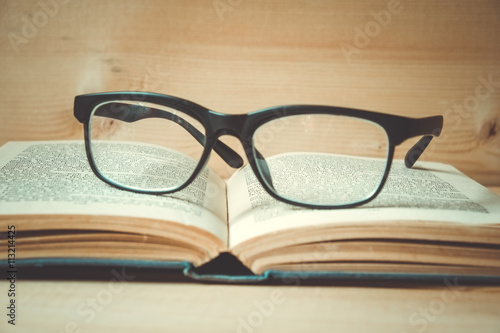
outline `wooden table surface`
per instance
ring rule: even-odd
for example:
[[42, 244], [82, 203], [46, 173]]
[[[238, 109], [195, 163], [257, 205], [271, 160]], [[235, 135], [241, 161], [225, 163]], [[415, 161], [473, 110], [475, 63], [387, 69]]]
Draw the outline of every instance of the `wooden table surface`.
[[[129, 282], [121, 286], [114, 286], [110, 289], [109, 282], [86, 282], [22, 281], [18, 283], [19, 292], [16, 327], [9, 327], [4, 313], [0, 325], [1, 332], [181, 332], [385, 332], [482, 332], [500, 332], [500, 287], [450, 287], [445, 284], [424, 288], [356, 287], [276, 286], [242, 286], [175, 283], [147, 283]], [[7, 289], [7, 282], [0, 282], [2, 296]], [[2, 301], [3, 313], [7, 312]]]

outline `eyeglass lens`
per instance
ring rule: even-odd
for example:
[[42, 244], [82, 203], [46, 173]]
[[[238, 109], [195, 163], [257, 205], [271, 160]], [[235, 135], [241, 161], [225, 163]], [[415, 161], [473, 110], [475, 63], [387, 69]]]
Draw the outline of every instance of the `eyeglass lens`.
[[339, 205], [356, 203], [371, 197], [381, 184], [388, 160], [388, 139], [385, 130], [375, 123], [357, 118], [325, 114], [306, 114], [279, 118], [264, 124], [257, 129], [253, 138], [253, 144], [255, 148], [255, 158], [264, 158], [266, 163], [256, 163], [259, 167], [264, 166], [272, 183], [273, 190], [280, 196], [292, 201], [320, 205]]

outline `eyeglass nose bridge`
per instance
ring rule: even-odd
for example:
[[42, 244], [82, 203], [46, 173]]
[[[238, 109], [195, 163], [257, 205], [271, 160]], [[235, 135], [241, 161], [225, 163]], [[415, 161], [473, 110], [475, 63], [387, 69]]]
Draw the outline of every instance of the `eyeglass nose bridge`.
[[210, 149], [212, 149], [220, 156], [221, 156], [226, 163], [233, 168], [238, 168], [242, 166], [244, 162], [242, 157], [238, 153], [221, 141], [219, 140], [221, 136], [226, 135], [237, 137], [244, 146], [246, 146], [242, 139], [241, 135], [246, 119], [246, 114], [238, 115], [223, 114], [215, 111], [209, 111], [206, 126], [208, 142], [212, 142]]
[[[247, 126], [248, 114], [240, 114], [234, 115], [218, 113], [213, 111], [209, 111], [209, 119], [210, 123], [213, 127], [211, 130], [213, 134], [213, 140], [216, 140], [214, 148], [221, 142], [219, 138], [224, 135], [229, 135], [238, 138], [242, 144], [250, 164], [254, 163], [257, 167], [259, 172], [263, 179], [272, 190], [273, 186], [273, 183], [268, 165], [263, 156], [259, 151], [252, 147], [250, 140], [252, 139], [247, 137]], [[230, 158], [225, 161], [233, 167], [232, 162], [239, 167], [243, 166], [239, 162], [239, 160], [231, 160]], [[242, 160], [241, 156], [236, 153], [238, 157]]]
[[245, 127], [248, 116], [247, 114], [225, 114], [210, 110], [208, 114], [208, 121], [210, 126], [210, 130], [213, 135], [218, 138], [223, 135], [229, 135], [234, 136], [240, 139]]

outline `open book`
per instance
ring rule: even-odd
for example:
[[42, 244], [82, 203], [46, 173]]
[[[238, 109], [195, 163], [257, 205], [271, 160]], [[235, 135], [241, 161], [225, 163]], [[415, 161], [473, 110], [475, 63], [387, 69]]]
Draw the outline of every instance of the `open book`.
[[[211, 279], [199, 275], [196, 269], [213, 260], [223, 253], [230, 253], [240, 260], [253, 274], [242, 277], [226, 277], [238, 280], [264, 279], [295, 274], [316, 277], [407, 277], [458, 276], [481, 277], [488, 279], [500, 277], [500, 197], [449, 166], [437, 163], [421, 162], [411, 169], [406, 169], [402, 161], [394, 161], [389, 178], [380, 195], [369, 203], [356, 208], [329, 210], [314, 210], [288, 205], [271, 198], [262, 188], [248, 166], [239, 170], [226, 182], [208, 168], [186, 189], [172, 195], [152, 195], [132, 193], [111, 187], [98, 179], [88, 166], [83, 142], [73, 141], [10, 142], [0, 148], [0, 227], [15, 243], [15, 256], [8, 259], [19, 267], [26, 265], [96, 263], [119, 263], [158, 267], [177, 267], [194, 277]], [[9, 239], [2, 238], [4, 249]]]

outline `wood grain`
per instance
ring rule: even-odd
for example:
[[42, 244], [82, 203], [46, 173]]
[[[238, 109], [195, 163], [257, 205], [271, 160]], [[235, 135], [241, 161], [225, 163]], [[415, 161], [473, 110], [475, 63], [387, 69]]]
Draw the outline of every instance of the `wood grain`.
[[[443, 136], [432, 143], [423, 158], [452, 164], [485, 185], [500, 185], [500, 19], [500, 5], [497, 0], [464, 1], [412, 1], [408, 0], [352, 1], [271, 1], [257, 0], [183, 1], [177, 0], [117, 1], [90, 1], [34, 0], [26, 1], [2, 0], [0, 6], [0, 143], [12, 140], [82, 139], [82, 127], [72, 116], [73, 99], [76, 94], [104, 91], [129, 90], [154, 91], [186, 98], [218, 111], [229, 113], [244, 113], [274, 105], [305, 103], [345, 106], [418, 117], [439, 114], [446, 115]], [[214, 155], [212, 163], [224, 177], [233, 172]], [[238, 141], [228, 137], [227, 142], [241, 151]], [[399, 158], [410, 146], [410, 141], [398, 150]]]
[[[245, 286], [178, 283], [152, 283], [130, 282], [120, 285], [111, 280], [115, 276], [110, 273], [110, 280], [99, 282], [59, 281], [23, 281], [19, 283], [18, 314], [15, 329], [9, 326], [4, 318], [0, 323], [1, 332], [154, 332], [316, 332], [478, 332], [486, 333], [497, 332], [500, 326], [500, 289], [496, 287], [473, 287], [455, 286], [453, 281], [429, 288], [375, 288], [297, 286], [293, 284], [278, 286]], [[7, 290], [7, 282], [0, 282], [0, 290]]]

